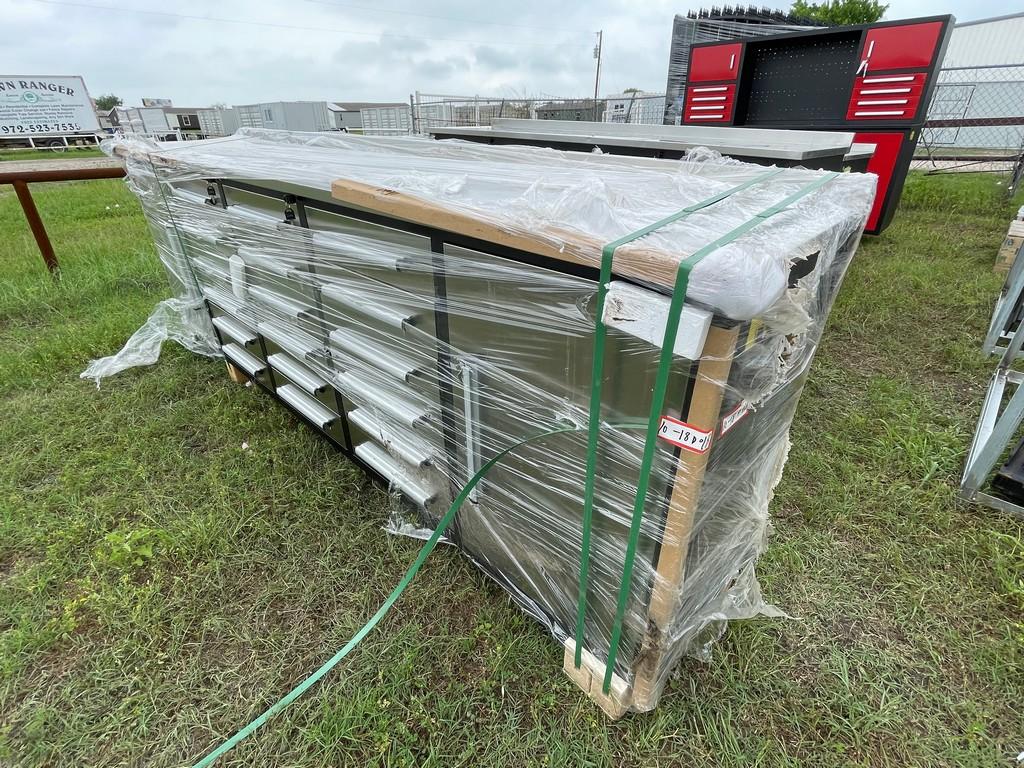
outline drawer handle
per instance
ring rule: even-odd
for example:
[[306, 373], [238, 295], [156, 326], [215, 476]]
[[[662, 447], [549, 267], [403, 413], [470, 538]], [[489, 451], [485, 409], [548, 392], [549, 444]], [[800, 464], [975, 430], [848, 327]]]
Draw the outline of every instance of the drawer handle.
[[420, 435], [400, 431], [379, 421], [368, 408], [355, 408], [347, 413], [349, 422], [360, 429], [384, 447], [392, 454], [415, 467], [420, 468], [431, 465], [435, 457], [433, 452]]
[[376, 443], [366, 442], [355, 447], [355, 455], [390, 482], [390, 485], [396, 489], [420, 507], [425, 508], [438, 496], [438, 492], [434, 489], [427, 486], [410, 476], [408, 470]]
[[339, 417], [336, 413], [305, 393], [295, 385], [287, 384], [277, 388], [276, 393], [282, 400], [322, 430], [328, 429]]
[[265, 305], [270, 309], [278, 313], [291, 320], [297, 320], [304, 315], [304, 309], [296, 304], [282, 298], [273, 291], [261, 286], [250, 286], [248, 290], [249, 296], [254, 299]]
[[257, 342], [258, 336], [240, 323], [229, 317], [225, 316], [217, 316], [212, 319], [213, 325], [224, 335], [229, 337], [243, 346], [248, 346]]
[[222, 346], [222, 351], [225, 357], [233, 364], [247, 373], [250, 377], [255, 377], [265, 372], [266, 366], [262, 361], [233, 342]]
[[406, 326], [414, 323], [415, 315], [411, 313], [405, 313], [394, 310], [373, 300], [368, 300], [354, 292], [333, 284], [324, 284], [321, 289], [322, 295], [337, 302], [347, 309], [352, 310], [374, 319], [395, 330], [405, 330]]
[[403, 382], [408, 382], [418, 374], [419, 370], [414, 363], [388, 350], [376, 347], [359, 334], [343, 329], [335, 329], [329, 333], [330, 341], [343, 351], [367, 364], [378, 371], [385, 373]]
[[208, 302], [219, 308], [223, 311], [236, 315], [244, 314], [243, 303], [238, 301], [235, 297], [213, 287], [204, 287], [205, 296]]
[[854, 114], [855, 117], [880, 116], [902, 116], [905, 112], [905, 110], [876, 110], [872, 111], [856, 111]]
[[312, 372], [306, 369], [282, 353], [276, 353], [268, 356], [267, 361], [273, 369], [280, 372], [301, 389], [311, 395], [317, 395], [325, 391], [328, 387], [328, 383]]
[[296, 359], [304, 359], [318, 349], [319, 345], [306, 333], [298, 329], [278, 322], [264, 321], [257, 324], [257, 331], [274, 344], [287, 352]]
[[883, 83], [906, 82], [910, 82], [916, 80], [917, 75], [912, 75], [908, 76], [876, 76], [864, 78], [863, 83], [868, 84]]

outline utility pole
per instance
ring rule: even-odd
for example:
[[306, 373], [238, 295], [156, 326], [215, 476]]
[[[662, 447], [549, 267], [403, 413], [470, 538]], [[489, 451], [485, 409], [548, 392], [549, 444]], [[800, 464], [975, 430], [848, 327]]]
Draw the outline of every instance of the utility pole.
[[599, 90], [601, 67], [601, 62], [603, 35], [603, 30], [597, 32], [597, 42], [594, 47], [593, 55], [596, 60], [596, 66], [594, 92], [594, 121], [598, 120], [597, 113], [598, 109], [597, 105]]

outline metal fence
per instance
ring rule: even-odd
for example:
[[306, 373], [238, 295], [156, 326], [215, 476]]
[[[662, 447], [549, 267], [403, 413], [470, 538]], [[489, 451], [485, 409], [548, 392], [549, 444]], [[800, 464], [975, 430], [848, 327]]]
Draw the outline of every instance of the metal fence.
[[[1008, 188], [1014, 190], [1024, 176], [1024, 64], [999, 66], [958, 67], [941, 69], [917, 150], [914, 167], [931, 172], [958, 170], [994, 171], [1012, 174]], [[363, 133], [373, 135], [428, 134], [432, 129], [466, 126], [491, 126], [495, 119], [506, 118], [646, 124], [662, 124], [666, 107], [666, 94], [626, 93], [600, 98], [559, 98], [542, 96], [530, 98], [471, 97], [415, 93], [407, 106], [390, 106], [387, 121], [364, 120]]]
[[1011, 65], [943, 68], [940, 72], [919, 146], [919, 152], [932, 160], [951, 159], [979, 162], [996, 159], [1013, 162], [1024, 150], [1024, 64]]
[[617, 94], [595, 100], [591, 98], [557, 98], [553, 97], [515, 98], [449, 96], [417, 93], [410, 98], [407, 127], [397, 128], [393, 125], [386, 128], [368, 125], [364, 118], [363, 133], [377, 135], [402, 133], [425, 134], [436, 128], [468, 126], [491, 126], [495, 119], [505, 118], [647, 124], [661, 124], [665, 107], [665, 94], [633, 93]]

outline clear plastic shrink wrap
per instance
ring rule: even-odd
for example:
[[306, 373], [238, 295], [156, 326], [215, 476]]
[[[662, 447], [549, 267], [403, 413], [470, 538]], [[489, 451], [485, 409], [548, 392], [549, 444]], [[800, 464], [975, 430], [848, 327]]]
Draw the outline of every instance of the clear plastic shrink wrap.
[[729, 619], [767, 612], [752, 568], [765, 543], [768, 504], [785, 462], [792, 417], [822, 328], [868, 214], [875, 177], [713, 162], [668, 161], [423, 140], [245, 131], [225, 139], [162, 144], [135, 141], [115, 143], [158, 239], [160, 254], [183, 299], [204, 303], [226, 358], [395, 490], [394, 531], [419, 535], [440, 520], [458, 492], [483, 464], [517, 440], [568, 424], [578, 429], [527, 442], [492, 469], [463, 503], [446, 535], [562, 643], [576, 634], [599, 268], [604, 245], [687, 208], [679, 218], [616, 248], [603, 314], [607, 332], [581, 645], [603, 665], [610, 652], [668, 306], [679, 263], [697, 252], [705, 254], [690, 274], [664, 402], [665, 428], [657, 440], [613, 668], [620, 700], [634, 710], [651, 710], [682, 654], [703, 655]]
[[738, 18], [710, 18], [704, 9], [696, 13], [691, 11], [687, 16], [679, 15], [674, 16], [669, 56], [669, 62], [666, 87], [666, 108], [664, 124], [681, 125], [691, 48], [692, 44], [720, 41], [730, 41], [748, 38], [797, 32], [814, 28], [795, 23], [798, 19], [769, 13], [757, 15], [755, 9], [751, 8], [751, 14], [746, 20]]

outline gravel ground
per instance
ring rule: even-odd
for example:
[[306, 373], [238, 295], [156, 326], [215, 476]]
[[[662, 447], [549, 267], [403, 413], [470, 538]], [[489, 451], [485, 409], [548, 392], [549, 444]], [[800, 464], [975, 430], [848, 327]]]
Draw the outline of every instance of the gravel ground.
[[933, 171], [937, 170], [953, 172], [983, 172], [1008, 173], [1013, 170], [1014, 162], [1002, 160], [990, 161], [938, 160], [932, 161], [927, 159], [915, 159], [910, 166], [914, 170]]

